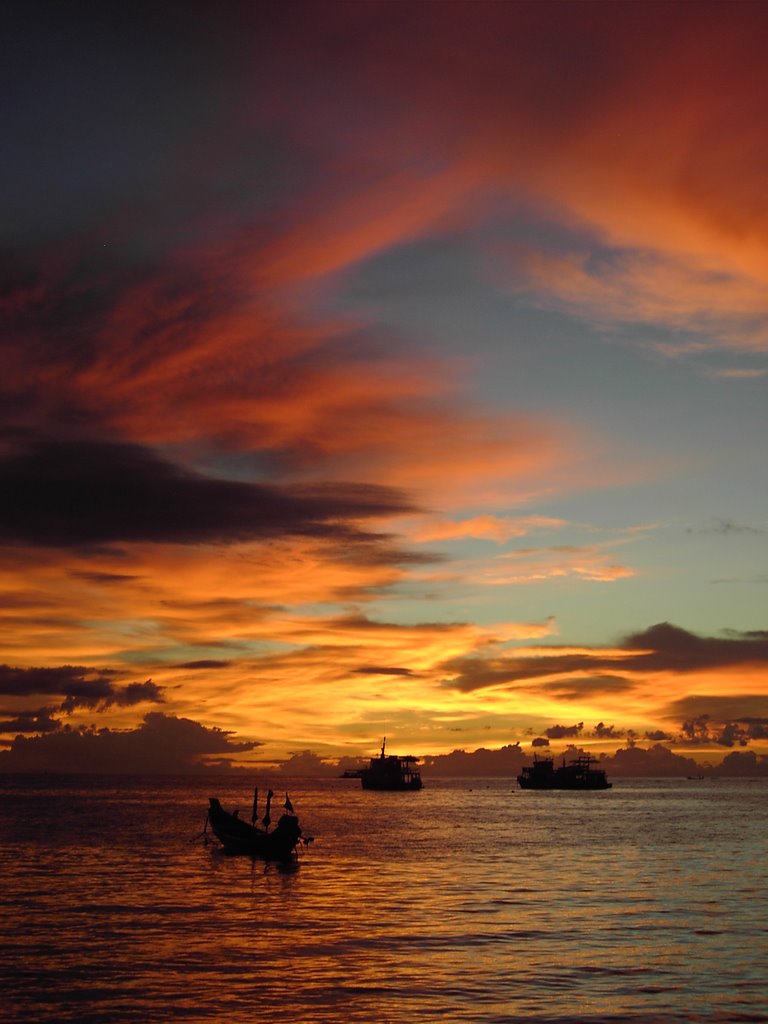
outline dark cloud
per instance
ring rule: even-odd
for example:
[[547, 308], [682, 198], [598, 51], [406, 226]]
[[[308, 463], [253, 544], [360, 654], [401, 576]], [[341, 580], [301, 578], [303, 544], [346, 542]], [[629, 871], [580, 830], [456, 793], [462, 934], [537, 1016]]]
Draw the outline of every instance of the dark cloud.
[[115, 693], [115, 703], [124, 706], [131, 706], [146, 701], [163, 702], [162, 689], [149, 679], [142, 683], [133, 682]]
[[750, 727], [746, 728], [740, 723], [732, 722], [724, 723], [722, 728], [714, 737], [716, 743], [725, 747], [742, 746], [746, 746], [751, 740], [756, 738], [761, 739], [768, 735], [764, 725], [756, 727], [756, 730]]
[[545, 730], [546, 736], [550, 739], [572, 738], [580, 735], [583, 730], [583, 722], [570, 726], [556, 725]]
[[756, 755], [754, 751], [734, 751], [725, 756], [720, 765], [714, 770], [713, 774], [724, 777], [753, 777], [757, 776], [768, 777], [768, 757]]
[[554, 693], [564, 699], [575, 700], [617, 692], [631, 688], [635, 685], [631, 679], [621, 676], [605, 674], [582, 676], [569, 679], [557, 680], [543, 685], [542, 689], [548, 692]]
[[746, 726], [754, 730], [754, 736], [759, 734], [762, 738], [768, 735], [766, 731], [768, 727], [768, 717], [764, 718], [747, 718], [742, 719], [742, 723]]
[[407, 668], [384, 666], [362, 666], [352, 671], [352, 675], [384, 675], [410, 677], [414, 675], [413, 671]]
[[515, 743], [506, 745], [498, 749], [479, 748], [471, 752], [463, 750], [455, 750], [448, 754], [425, 756], [423, 760], [423, 768], [425, 773], [431, 776], [454, 776], [458, 777], [479, 776], [514, 777], [520, 770], [527, 759], [519, 744]]
[[603, 722], [599, 722], [596, 726], [592, 733], [594, 737], [602, 739], [609, 738], [620, 738], [626, 735], [625, 731], [618, 730], [612, 725], [606, 726]]
[[550, 744], [550, 740], [545, 737], [535, 737], [531, 742], [531, 747], [548, 747]]
[[745, 721], [768, 718], [768, 695], [740, 694], [731, 694], [726, 696], [704, 695], [693, 694], [664, 705], [663, 714], [668, 719], [693, 719], [705, 716], [716, 721], [737, 720]]
[[139, 728], [124, 731], [65, 727], [37, 737], [17, 736], [8, 751], [0, 753], [0, 771], [37, 771], [139, 773], [175, 773], [199, 769], [210, 755], [227, 757], [254, 750], [261, 744], [255, 741], [235, 742], [231, 739], [232, 733], [216, 727], [207, 727], [189, 719], [152, 712], [147, 714]]
[[60, 728], [60, 721], [52, 717], [57, 709], [50, 707], [43, 707], [36, 710], [13, 711], [5, 710], [0, 710], [0, 716], [10, 715], [14, 717], [0, 717], [0, 734], [43, 733], [51, 732]]
[[575, 671], [591, 666], [589, 659], [582, 655], [564, 655], [552, 654], [539, 657], [509, 657], [499, 658], [463, 657], [452, 659], [442, 664], [441, 670], [450, 675], [444, 685], [451, 688], [468, 691], [501, 684], [519, 682], [562, 672]]
[[[727, 746], [733, 746], [736, 737], [734, 731], [729, 723], [723, 723], [722, 728], [710, 723], [709, 715], [703, 715], [698, 718], [687, 720], [681, 724], [681, 735], [695, 745], [703, 743], [721, 744]], [[746, 746], [746, 739], [740, 744]]]
[[[668, 623], [660, 623], [640, 632], [633, 633], [623, 639], [624, 656], [606, 656], [599, 652], [587, 651], [563, 654], [554, 646], [545, 648], [540, 656], [489, 658], [472, 657], [451, 659], [440, 666], [449, 676], [444, 684], [448, 687], [466, 691], [504, 684], [513, 684], [551, 675], [607, 669], [610, 675], [591, 674], [585, 678], [584, 687], [595, 692], [629, 688], [634, 683], [612, 673], [623, 671], [635, 673], [665, 671], [685, 673], [725, 666], [768, 664], [768, 636], [765, 631], [738, 632], [732, 631], [725, 637], [701, 637]], [[546, 684], [553, 689], [580, 696], [585, 692], [581, 682], [566, 681]]]
[[173, 667], [180, 669], [195, 670], [206, 670], [227, 668], [231, 665], [230, 661], [206, 659], [194, 661], [179, 664]]
[[[55, 709], [48, 709], [68, 714], [80, 707], [103, 711], [113, 706], [131, 706], [144, 702], [162, 703], [164, 699], [162, 689], [150, 680], [119, 685], [113, 681], [116, 673], [112, 670], [93, 670], [79, 666], [64, 666], [49, 668], [16, 668], [6, 665], [0, 665], [0, 693], [10, 696], [23, 697], [53, 694], [62, 696], [63, 700]], [[9, 723], [0, 723], [0, 731], [10, 732], [14, 729]]]
[[764, 632], [745, 634], [732, 631], [727, 638], [700, 637], [668, 623], [659, 623], [642, 632], [630, 635], [624, 639], [624, 646], [632, 650], [649, 652], [636, 655], [631, 664], [639, 670], [661, 670], [670, 669], [684, 672], [730, 665], [764, 662], [768, 661], [768, 636]]
[[[739, 746], [747, 746], [752, 740], [760, 740], [768, 738], [768, 717], [760, 718], [746, 717], [736, 720], [714, 721], [705, 713], [694, 718], [688, 719], [681, 724], [681, 742], [697, 745], [704, 743], [728, 747]], [[765, 698], [762, 704], [766, 704]]]
[[320, 756], [310, 750], [305, 750], [300, 752], [295, 752], [280, 765], [280, 770], [282, 774], [322, 777], [334, 777], [340, 773], [336, 765], [323, 760]]
[[139, 576], [131, 574], [124, 574], [105, 572], [72, 571], [69, 574], [72, 578], [99, 584], [105, 584], [129, 582], [140, 578]]
[[633, 745], [618, 750], [611, 756], [602, 757], [600, 762], [610, 775], [646, 777], [680, 777], [700, 773], [701, 767], [695, 760], [676, 754], [659, 742], [648, 748], [643, 748]]
[[162, 689], [150, 679], [142, 683], [135, 682], [123, 687], [112, 687], [106, 692], [96, 692], [84, 687], [80, 692], [68, 695], [58, 709], [66, 713], [70, 713], [79, 707], [100, 711], [104, 711], [113, 706], [132, 706], [144, 702], [163, 703], [164, 699]]
[[173, 465], [140, 445], [101, 442], [68, 442], [40, 441], [23, 446], [0, 462], [0, 483], [5, 497], [0, 507], [0, 542], [69, 547], [125, 541], [189, 544], [223, 542], [289, 535], [299, 535], [362, 543], [371, 549], [366, 557], [393, 558], [390, 550], [384, 556], [376, 544], [384, 538], [357, 530], [353, 523], [359, 519], [405, 513], [414, 508], [398, 490], [382, 486], [345, 484], [283, 489], [253, 483], [215, 478]]
[[91, 693], [105, 696], [113, 692], [113, 680], [117, 673], [110, 669], [100, 669], [96, 670], [81, 666], [70, 666], [18, 668], [7, 665], [0, 665], [0, 693], [15, 696], [25, 696], [45, 694], [80, 695]]

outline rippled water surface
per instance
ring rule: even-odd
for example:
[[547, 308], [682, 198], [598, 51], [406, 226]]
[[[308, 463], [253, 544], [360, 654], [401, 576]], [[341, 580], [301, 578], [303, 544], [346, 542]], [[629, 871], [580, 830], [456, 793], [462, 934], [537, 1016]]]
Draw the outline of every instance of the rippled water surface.
[[225, 855], [199, 839], [210, 794], [250, 814], [250, 792], [241, 779], [0, 777], [3, 898], [0, 925], [0, 1021], [263, 1021], [303, 1022], [538, 1021], [579, 1022], [768, 1021], [768, 785], [766, 781], [616, 780], [612, 790], [595, 794], [519, 792], [508, 779], [428, 780], [420, 793], [364, 793], [356, 780], [260, 780], [290, 794], [305, 831], [316, 839], [289, 869]]

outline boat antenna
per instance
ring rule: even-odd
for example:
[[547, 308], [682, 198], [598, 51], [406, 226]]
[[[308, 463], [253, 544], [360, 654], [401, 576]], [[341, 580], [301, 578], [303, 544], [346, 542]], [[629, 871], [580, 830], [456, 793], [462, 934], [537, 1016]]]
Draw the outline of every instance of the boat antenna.
[[383, 760], [384, 756], [386, 740], [386, 735], [383, 739], [381, 750], [381, 757]]
[[255, 826], [257, 818], [258, 796], [258, 789], [256, 786], [254, 789], [254, 794], [252, 812], [252, 820], [251, 824]]
[[273, 791], [269, 789], [267, 794], [266, 803], [266, 810], [262, 823], [267, 831], [271, 822], [270, 811], [270, 806], [272, 798], [274, 795]]

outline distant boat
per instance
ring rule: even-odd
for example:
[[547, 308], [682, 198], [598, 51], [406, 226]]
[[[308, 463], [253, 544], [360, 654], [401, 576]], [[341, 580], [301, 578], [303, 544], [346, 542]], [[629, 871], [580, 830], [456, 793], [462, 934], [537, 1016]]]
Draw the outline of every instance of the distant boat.
[[269, 833], [270, 815], [270, 805], [273, 794], [270, 789], [267, 796], [266, 814], [262, 820], [263, 828], [256, 827], [257, 790], [254, 794], [254, 805], [251, 825], [240, 819], [237, 811], [230, 813], [223, 809], [218, 799], [214, 797], [209, 798], [209, 808], [206, 822], [227, 853], [244, 854], [270, 860], [288, 861], [292, 858], [302, 835], [302, 830], [286, 793], [286, 813], [281, 815], [274, 830]]
[[534, 755], [533, 765], [522, 767], [522, 773], [516, 778], [522, 789], [541, 789], [594, 790], [611, 788], [612, 784], [607, 780], [605, 771], [591, 767], [595, 760], [585, 754], [567, 764], [564, 757], [562, 765], [555, 768], [553, 758], [539, 758]]
[[358, 774], [361, 780], [363, 789], [395, 791], [408, 790], [420, 790], [422, 786], [420, 771], [416, 766], [418, 758], [410, 756], [385, 755], [386, 736], [382, 744], [380, 756], [371, 758], [368, 768], [361, 769]]

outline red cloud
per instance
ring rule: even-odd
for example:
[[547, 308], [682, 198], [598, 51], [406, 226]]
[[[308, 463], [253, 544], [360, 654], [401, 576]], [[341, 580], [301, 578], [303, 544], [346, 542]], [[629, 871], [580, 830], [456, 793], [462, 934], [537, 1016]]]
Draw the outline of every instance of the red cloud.
[[[269, 70], [275, 82], [291, 81], [293, 88], [266, 90], [258, 116], [278, 117], [311, 153], [317, 172], [298, 207], [284, 210], [291, 229], [275, 242], [266, 265], [272, 279], [286, 280], [338, 271], [395, 244], [528, 204], [557, 222], [589, 228], [593, 248], [607, 243], [627, 251], [620, 272], [583, 276], [577, 299], [584, 312], [595, 299], [603, 316], [620, 313], [704, 331], [713, 326], [712, 310], [702, 298], [713, 286], [728, 298], [727, 323], [715, 319], [716, 343], [766, 349], [768, 338], [752, 321], [768, 312], [764, 298], [768, 257], [764, 184], [768, 170], [768, 145], [762, 127], [768, 118], [768, 75], [761, 42], [768, 27], [768, 10], [756, 4], [544, 4], [485, 4], [455, 3], [446, 7], [367, 4], [330, 12], [308, 9], [303, 31], [278, 20], [279, 43]], [[533, 283], [561, 297], [564, 283], [539, 271]]]
[[509, 495], [522, 478], [531, 479], [569, 455], [560, 427], [530, 415], [498, 414], [470, 409], [457, 391], [454, 369], [447, 362], [415, 356], [334, 322], [300, 325], [298, 317], [272, 308], [264, 294], [250, 288], [251, 269], [264, 255], [257, 250], [217, 261], [200, 252], [176, 256], [172, 268], [149, 268], [140, 283], [88, 275], [77, 283], [49, 279], [12, 319], [1, 346], [5, 429], [61, 434], [61, 425], [76, 438], [89, 431], [143, 444], [173, 444], [186, 458], [238, 451], [241, 467], [258, 475], [265, 459], [272, 477], [287, 479], [355, 479], [423, 490], [434, 501], [471, 486], [479, 502], [503, 488]]

